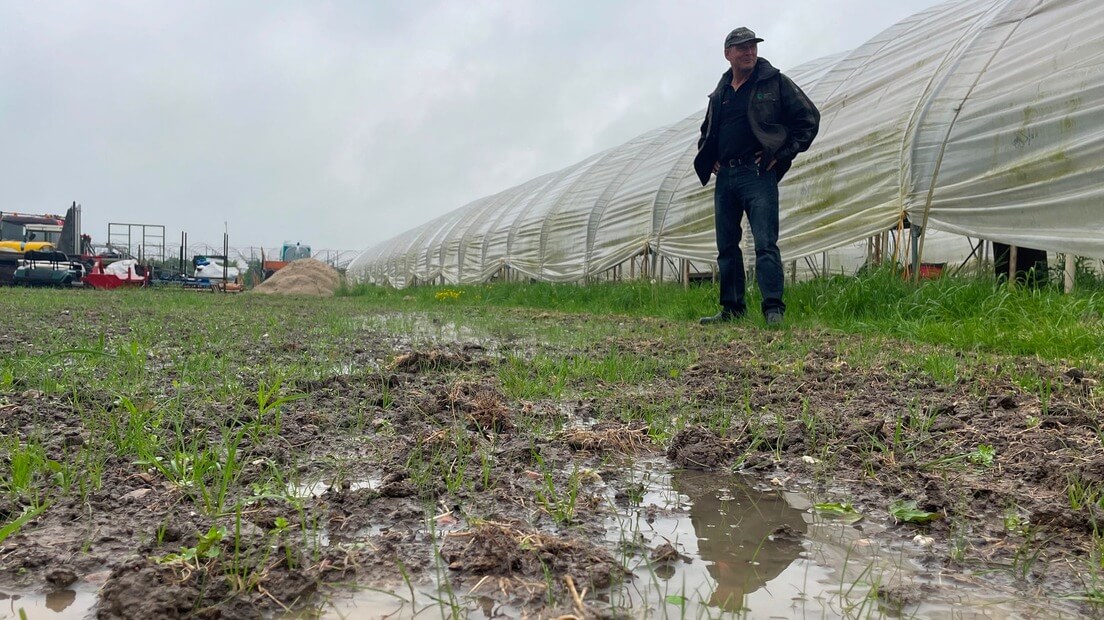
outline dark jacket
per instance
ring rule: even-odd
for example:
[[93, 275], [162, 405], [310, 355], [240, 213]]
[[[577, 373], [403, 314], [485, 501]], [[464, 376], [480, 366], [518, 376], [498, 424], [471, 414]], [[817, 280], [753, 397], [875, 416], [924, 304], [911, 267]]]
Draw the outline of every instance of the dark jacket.
[[[797, 154], [808, 149], [818, 132], [820, 113], [801, 89], [765, 59], [759, 58], [749, 100], [748, 118], [753, 132], [764, 150], [761, 166], [765, 169], [772, 159], [777, 160], [775, 168], [779, 181], [784, 176]], [[732, 81], [732, 70], [728, 69], [722, 76], [716, 88], [710, 95], [694, 165], [697, 174], [703, 185], [707, 184], [717, 160], [719, 125], [713, 122], [718, 117], [723, 91]]]

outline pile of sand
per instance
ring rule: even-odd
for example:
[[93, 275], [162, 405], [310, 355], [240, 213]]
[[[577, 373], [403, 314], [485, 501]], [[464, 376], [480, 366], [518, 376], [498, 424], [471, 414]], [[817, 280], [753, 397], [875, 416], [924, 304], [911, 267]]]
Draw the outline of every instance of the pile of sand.
[[252, 289], [254, 292], [268, 294], [322, 296], [333, 296], [340, 285], [341, 276], [334, 268], [322, 262], [312, 258], [306, 258], [293, 261], [278, 271], [266, 281]]

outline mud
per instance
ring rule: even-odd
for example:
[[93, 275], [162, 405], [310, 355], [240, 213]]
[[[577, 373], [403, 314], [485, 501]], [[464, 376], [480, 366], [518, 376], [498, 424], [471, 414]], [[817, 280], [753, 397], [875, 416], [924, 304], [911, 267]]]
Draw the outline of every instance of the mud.
[[[941, 381], [905, 361], [928, 348], [813, 330], [764, 331], [749, 325], [719, 331], [639, 319], [583, 346], [545, 345], [491, 335], [479, 343], [434, 341], [383, 331], [361, 304], [344, 298], [289, 302], [267, 297], [241, 298], [223, 308], [234, 329], [253, 335], [228, 340], [209, 331], [228, 327], [189, 319], [194, 309], [132, 309], [123, 314], [88, 306], [62, 318], [24, 305], [8, 306], [0, 320], [2, 355], [57, 380], [53, 384], [18, 369], [0, 384], [0, 436], [41, 443], [47, 459], [60, 463], [105, 454], [95, 486], [58, 492], [55, 479], [40, 481], [48, 507], [0, 544], [0, 591], [98, 591], [93, 613], [99, 618], [264, 618], [325, 609], [325, 602], [352, 587], [368, 587], [407, 598], [408, 611], [429, 604], [421, 594], [431, 591], [442, 614], [544, 617], [623, 617], [610, 595], [635, 580], [629, 565], [676, 565], [687, 560], [676, 546], [611, 542], [604, 526], [620, 505], [639, 504], [641, 485], [630, 473], [638, 459], [666, 459], [673, 470], [738, 470], [751, 485], [804, 493], [816, 501], [852, 503], [880, 544], [913, 548], [918, 534], [933, 539], [926, 561], [932, 573], [966, 576], [979, 586], [1093, 600], [1102, 547], [1097, 532], [1104, 467], [1100, 420], [1099, 370], [1007, 356], [976, 364], [964, 358], [952, 381]], [[222, 447], [229, 431], [241, 431], [237, 460], [242, 465], [221, 511], [204, 510], [189, 490], [123, 449], [105, 420], [124, 426], [171, 407], [187, 412], [177, 429], [158, 429]], [[501, 378], [508, 354], [600, 357], [614, 350], [657, 360], [694, 353], [692, 363], [641, 382], [598, 381], [569, 385], [562, 399], [510, 398]], [[102, 334], [108, 347], [138, 341], [141, 364], [128, 395], [99, 383], [78, 354], [55, 355], [57, 350], [89, 347], [90, 334]], [[282, 393], [302, 396], [281, 404], [277, 430], [252, 435], [258, 385], [271, 385], [273, 368], [286, 369]], [[239, 375], [228, 391], [226, 376], [200, 382], [184, 370], [204, 341], [215, 341]], [[508, 319], [536, 328], [607, 320], [516, 311]], [[0, 494], [0, 522], [11, 523], [37, 501], [28, 492]], [[903, 498], [938, 516], [928, 524], [897, 522], [887, 507]], [[920, 586], [890, 589], [878, 595], [899, 608], [924, 601]], [[791, 552], [801, 534], [796, 530], [758, 533]], [[188, 555], [221, 527], [207, 554]], [[1078, 601], [1077, 613], [1100, 614], [1090, 600]], [[312, 492], [274, 492], [274, 471], [288, 488]], [[1026, 375], [1049, 387], [1044, 391], [1022, 387]], [[15, 450], [7, 444], [2, 461], [10, 471]], [[1085, 501], [1071, 502], [1070, 488], [1086, 490]]]

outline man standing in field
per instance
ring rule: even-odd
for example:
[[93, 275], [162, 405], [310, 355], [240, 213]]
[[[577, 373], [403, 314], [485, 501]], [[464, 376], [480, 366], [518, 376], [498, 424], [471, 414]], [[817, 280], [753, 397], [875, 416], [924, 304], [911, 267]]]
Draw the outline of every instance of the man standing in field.
[[785, 309], [783, 298], [784, 273], [777, 244], [779, 224], [778, 184], [798, 153], [807, 150], [818, 132], [820, 113], [801, 89], [766, 60], [758, 57], [757, 43], [764, 41], [748, 28], [740, 27], [729, 33], [724, 42], [724, 55], [730, 66], [710, 97], [694, 163], [699, 178], [704, 187], [713, 173], [717, 176], [714, 197], [716, 239], [718, 250], [721, 311], [714, 316], [701, 318], [702, 325], [737, 320], [746, 314], [744, 261], [740, 246], [743, 214], [747, 214], [754, 238], [756, 277], [762, 297], [762, 311], [768, 325], [781, 325]]

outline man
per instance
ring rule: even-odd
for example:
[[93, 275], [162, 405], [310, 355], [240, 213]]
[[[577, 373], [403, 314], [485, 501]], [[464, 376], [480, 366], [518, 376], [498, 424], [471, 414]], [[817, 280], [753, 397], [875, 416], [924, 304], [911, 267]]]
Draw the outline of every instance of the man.
[[740, 27], [729, 33], [724, 43], [724, 54], [730, 65], [709, 100], [694, 165], [702, 185], [707, 184], [712, 173], [717, 175], [714, 199], [721, 311], [714, 316], [702, 318], [701, 324], [723, 323], [741, 318], [746, 314], [744, 261], [740, 246], [742, 217], [746, 212], [752, 231], [755, 248], [756, 277], [762, 297], [762, 312], [768, 325], [781, 325], [785, 309], [783, 297], [784, 274], [777, 243], [779, 223], [778, 184], [797, 154], [808, 149], [818, 132], [820, 113], [802, 90], [766, 60], [758, 57], [757, 43], [764, 41], [748, 28]]

